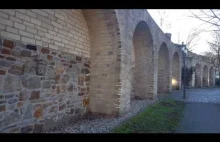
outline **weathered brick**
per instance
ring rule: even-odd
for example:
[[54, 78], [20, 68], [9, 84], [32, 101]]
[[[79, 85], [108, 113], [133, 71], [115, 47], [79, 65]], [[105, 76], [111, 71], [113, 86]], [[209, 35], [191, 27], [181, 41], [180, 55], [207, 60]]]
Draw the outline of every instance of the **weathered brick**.
[[21, 52], [21, 56], [26, 57], [30, 57], [31, 55], [31, 51], [24, 50], [22, 51]]
[[53, 36], [51, 34], [45, 33], [45, 37], [49, 39], [53, 39]]
[[14, 49], [14, 42], [9, 40], [7, 40], [5, 39], [3, 44], [4, 46], [12, 49], [13, 47]]
[[40, 91], [32, 91], [31, 94], [30, 98], [29, 99], [29, 100], [33, 100], [41, 98], [40, 97]]
[[34, 18], [31, 18], [31, 23], [35, 24], [36, 25], [41, 26], [41, 21], [38, 20]]
[[36, 45], [41, 46], [42, 46], [42, 41], [36, 41]]
[[5, 75], [6, 73], [6, 71], [4, 70], [0, 70], [0, 75]]
[[26, 10], [22, 9], [15, 9], [15, 11], [17, 11], [21, 13], [26, 14]]
[[23, 67], [18, 65], [15, 65], [15, 64], [11, 66], [12, 69], [17, 70], [21, 72], [23, 72]]
[[14, 22], [14, 27], [21, 30], [25, 30], [25, 26], [22, 24], [21, 24]]
[[49, 44], [49, 48], [53, 49], [58, 50], [58, 46], [51, 44]]
[[17, 70], [9, 69], [8, 72], [10, 74], [17, 75], [21, 75], [22, 73], [21, 72]]
[[4, 18], [0, 17], [0, 23], [7, 26], [11, 26], [12, 28], [13, 22]]
[[18, 30], [14, 28], [10, 27], [6, 27], [6, 31], [16, 34], [18, 33]]
[[35, 28], [42, 32], [47, 32], [47, 29], [43, 28], [39, 26], [35, 25]]
[[19, 58], [21, 57], [21, 52], [18, 50], [12, 50], [11, 52], [11, 56], [12, 55]]
[[49, 24], [45, 23], [42, 22], [41, 26], [47, 29], [52, 30], [53, 30], [53, 26]]
[[47, 59], [49, 60], [53, 60], [53, 56], [51, 55], [47, 55]]
[[1, 53], [3, 54], [7, 54], [10, 55], [11, 53], [11, 51], [6, 49], [2, 49]]
[[43, 54], [49, 54], [49, 49], [47, 48], [42, 48], [41, 51]]
[[43, 17], [45, 16], [38, 15], [38, 21], [39, 19], [42, 23], [43, 25], [43, 23], [50, 24], [51, 24], [51, 22], [49, 18], [47, 17]]
[[7, 110], [6, 109], [6, 105], [0, 105], [0, 112]]
[[15, 15], [15, 11], [14, 10], [6, 9], [0, 9], [0, 11], [6, 13], [10, 15]]
[[9, 18], [8, 14], [6, 14], [2, 12], [0, 12], [0, 17], [7, 19]]
[[51, 20], [51, 24], [56, 27], [62, 29], [62, 25], [56, 22], [52, 21]]
[[12, 57], [6, 57], [6, 60], [12, 61], [16, 61], [16, 58]]
[[58, 19], [64, 20], [64, 16], [60, 14], [56, 13], [55, 12], [55, 17], [60, 18]]
[[44, 11], [52, 15], [54, 15], [55, 12], [53, 10], [49, 9], [45, 9], [42, 11]]
[[30, 23], [31, 22], [24, 21], [23, 24], [30, 27], [34, 28], [34, 24]]
[[64, 47], [64, 44], [60, 42], [56, 42], [55, 40], [54, 44], [55, 42], [55, 45], [59, 46]]
[[26, 30], [26, 31], [30, 33], [37, 34], [37, 30], [34, 28], [32, 27], [28, 27], [27, 25]]
[[19, 12], [16, 12], [16, 17], [20, 18], [21, 19], [26, 21], [30, 21], [30, 17], [26, 15]]
[[0, 28], [1, 30], [5, 30], [6, 26], [1, 24], [0, 23]]
[[13, 16], [11, 16], [10, 15], [9, 20], [19, 23], [22, 23], [22, 20]]
[[7, 38], [13, 39], [16, 40], [20, 40], [20, 36], [9, 32], [1, 31], [1, 36]]
[[37, 18], [37, 14], [33, 12], [32, 12], [29, 10], [27, 10], [26, 13], [27, 15], [33, 17], [33, 18]]
[[32, 11], [43, 16], [47, 17], [49, 15], [47, 13], [41, 10], [36, 9], [32, 9], [34, 10], [30, 10]]
[[32, 44], [35, 44], [35, 40], [31, 38], [25, 37], [21, 37], [21, 41]]
[[33, 40], [34, 35], [25, 31], [19, 30], [19, 34], [23, 36], [28, 37]]

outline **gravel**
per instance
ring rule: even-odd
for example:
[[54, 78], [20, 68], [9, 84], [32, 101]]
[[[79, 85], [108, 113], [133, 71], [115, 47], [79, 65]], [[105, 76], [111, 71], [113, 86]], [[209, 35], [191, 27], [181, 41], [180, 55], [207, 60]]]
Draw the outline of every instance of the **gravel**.
[[118, 117], [99, 116], [94, 116], [90, 115], [85, 117], [86, 118], [81, 119], [78, 121], [73, 123], [73, 122], [66, 123], [55, 128], [44, 132], [47, 133], [109, 133], [112, 129], [120, 124], [124, 121], [130, 118], [136, 114], [141, 111], [148, 106], [148, 105], [153, 103], [153, 101], [145, 100], [133, 100], [131, 104], [131, 109], [126, 113]]

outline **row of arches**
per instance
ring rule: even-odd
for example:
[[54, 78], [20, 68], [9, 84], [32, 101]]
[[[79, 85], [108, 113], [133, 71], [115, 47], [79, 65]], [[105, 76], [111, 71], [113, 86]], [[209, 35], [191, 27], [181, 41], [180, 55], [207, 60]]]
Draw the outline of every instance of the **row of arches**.
[[203, 69], [200, 64], [197, 63], [195, 67], [195, 83], [194, 87], [198, 88], [203, 87], [215, 86], [214, 85], [214, 68], [212, 67], [211, 66], [209, 70], [206, 64], [205, 66], [204, 64]]
[[[153, 43], [153, 42], [151, 34], [148, 26], [146, 22], [142, 21], [140, 22], [139, 22], [135, 29], [133, 39], [134, 53], [135, 51], [134, 57], [135, 55], [134, 61], [135, 59], [134, 76], [134, 81], [133, 85], [135, 94], [138, 98], [152, 98], [151, 87], [153, 81], [153, 72], [155, 71], [153, 67], [154, 65]], [[179, 83], [180, 85], [180, 57], [178, 53], [176, 51], [173, 55], [171, 63], [170, 60], [169, 50], [166, 44], [166, 43], [163, 42], [159, 48], [157, 61], [157, 93], [160, 94], [164, 94], [169, 92], [170, 90], [170, 86], [174, 89], [178, 89], [180, 88]], [[172, 64], [172, 68], [170, 70], [170, 64]], [[172, 86], [171, 85], [171, 80], [173, 81]], [[171, 72], [172, 69], [172, 74]]]
[[[91, 71], [90, 74], [90, 82], [89, 109], [91, 112], [109, 114], [113, 115], [117, 114], [125, 108], [128, 101], [130, 101], [131, 95], [127, 90], [131, 90], [126, 83], [131, 83], [136, 97], [143, 99], [153, 99], [156, 89], [158, 94], [168, 93], [171, 89], [171, 78], [174, 78], [176, 85], [174, 88], [179, 89], [180, 75], [181, 72], [180, 67], [180, 55], [176, 52], [171, 56], [166, 43], [164, 42], [160, 45], [159, 50], [155, 52], [155, 47], [152, 34], [147, 22], [143, 21], [139, 21], [134, 30], [132, 38], [132, 42], [134, 54], [134, 64], [133, 77], [131, 81], [129, 79], [130, 73], [126, 74], [129, 76], [120, 79], [120, 74], [124, 67], [121, 63], [122, 57], [119, 53], [121, 52], [122, 41], [120, 28], [118, 24], [117, 14], [115, 10], [83, 10], [82, 12], [85, 18], [85, 21], [88, 29], [90, 45]], [[158, 73], [155, 81], [155, 71]], [[124, 93], [125, 97], [122, 93], [127, 91], [129, 93]], [[156, 66], [157, 70], [155, 70], [155, 62]], [[123, 62], [129, 62], [128, 60]], [[157, 84], [154, 83], [156, 80]], [[128, 57], [127, 59], [132, 59]]]

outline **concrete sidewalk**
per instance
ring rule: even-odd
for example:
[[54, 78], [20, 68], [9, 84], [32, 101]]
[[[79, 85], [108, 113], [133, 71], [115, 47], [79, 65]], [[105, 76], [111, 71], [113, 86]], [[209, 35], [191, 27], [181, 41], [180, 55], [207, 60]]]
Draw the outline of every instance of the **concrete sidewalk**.
[[183, 118], [182, 118], [176, 133], [220, 133], [220, 104], [206, 103], [198, 103], [195, 102], [191, 103], [186, 103], [183, 114]]

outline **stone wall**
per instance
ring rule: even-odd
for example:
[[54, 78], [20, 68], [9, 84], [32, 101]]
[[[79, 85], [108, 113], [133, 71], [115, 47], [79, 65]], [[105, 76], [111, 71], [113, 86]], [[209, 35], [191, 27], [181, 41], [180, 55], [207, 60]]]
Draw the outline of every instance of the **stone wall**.
[[190, 83], [190, 87], [208, 87], [215, 86], [215, 70], [214, 66], [209, 59], [209, 58], [206, 57], [201, 55], [198, 55], [192, 52], [188, 52], [187, 55], [186, 61], [186, 65], [188, 68], [193, 67], [195, 70], [192, 75], [192, 79]]
[[29, 132], [40, 132], [44, 129], [48, 129], [72, 119], [78, 117], [85, 112], [88, 106], [88, 102], [90, 73], [90, 62], [88, 58], [57, 50], [31, 44], [25, 44], [19, 41], [15, 41], [3, 38], [1, 38], [0, 41], [0, 91], [0, 132], [20, 132], [24, 133]]

